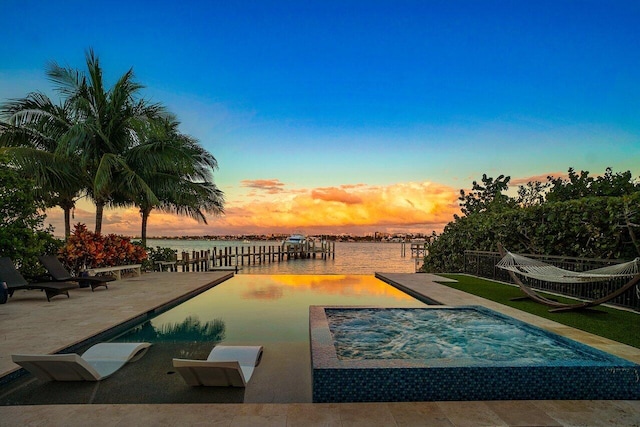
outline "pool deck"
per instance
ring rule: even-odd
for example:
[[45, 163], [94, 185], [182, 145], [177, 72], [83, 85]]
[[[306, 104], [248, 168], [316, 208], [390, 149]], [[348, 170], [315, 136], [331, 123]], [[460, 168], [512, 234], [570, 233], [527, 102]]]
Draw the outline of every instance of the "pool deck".
[[[189, 425], [193, 424], [235, 426], [378, 426], [477, 426], [481, 425], [504, 426], [640, 426], [640, 401], [571, 401], [410, 402], [323, 404], [301, 403], [276, 404], [163, 404], [113, 405], [109, 404], [0, 406], [0, 424], [4, 426], [49, 425]], [[71, 299], [60, 295], [48, 303], [43, 293], [36, 291], [17, 291], [7, 304], [0, 305], [0, 377], [18, 369], [9, 358], [14, 353], [53, 353], [189, 293], [231, 277], [229, 272], [183, 273], [150, 273], [109, 283], [109, 289], [78, 289], [70, 291]], [[640, 350], [537, 317], [436, 283], [434, 275], [422, 274], [379, 273], [385, 278], [446, 305], [481, 305], [640, 364]]]

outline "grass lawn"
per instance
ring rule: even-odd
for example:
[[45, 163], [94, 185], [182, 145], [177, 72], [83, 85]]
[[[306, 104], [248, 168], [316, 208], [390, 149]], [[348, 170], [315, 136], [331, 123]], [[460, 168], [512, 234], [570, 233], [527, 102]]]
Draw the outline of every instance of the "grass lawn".
[[[548, 311], [550, 307], [529, 300], [511, 301], [510, 298], [519, 297], [523, 295], [519, 288], [480, 278], [465, 275], [447, 274], [440, 274], [441, 276], [457, 280], [457, 283], [441, 283], [441, 284], [509, 306], [541, 317], [550, 319], [559, 323], [582, 330], [635, 347], [640, 349], [640, 314], [627, 311], [614, 309], [602, 306], [598, 306], [595, 311], [581, 310], [557, 313], [552, 313]], [[541, 293], [541, 294], [562, 302], [572, 303], [574, 300]]]

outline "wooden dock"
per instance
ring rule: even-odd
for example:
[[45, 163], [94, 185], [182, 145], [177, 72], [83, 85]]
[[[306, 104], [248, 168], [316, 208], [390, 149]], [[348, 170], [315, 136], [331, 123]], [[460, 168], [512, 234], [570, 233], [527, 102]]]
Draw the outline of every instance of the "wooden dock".
[[175, 264], [183, 271], [234, 270], [237, 272], [243, 266], [255, 265], [299, 259], [335, 259], [335, 242], [321, 241], [323, 242], [308, 241], [303, 244], [297, 245], [251, 245], [243, 244], [234, 246], [214, 247], [210, 250], [190, 251], [182, 251]]
[[401, 256], [406, 258], [407, 252], [407, 245], [409, 245], [410, 254], [411, 258], [424, 258], [428, 254], [428, 250], [425, 242], [402, 242], [401, 249]]

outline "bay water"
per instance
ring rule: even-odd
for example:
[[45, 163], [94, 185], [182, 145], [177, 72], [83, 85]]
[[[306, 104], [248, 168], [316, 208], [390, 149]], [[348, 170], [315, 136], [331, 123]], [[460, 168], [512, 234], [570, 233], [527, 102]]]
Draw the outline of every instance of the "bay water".
[[[418, 265], [422, 265], [422, 259], [413, 259], [407, 242], [406, 256], [402, 256], [402, 243], [388, 242], [335, 242], [335, 256], [325, 260], [320, 257], [308, 259], [296, 259], [247, 265], [240, 266], [239, 274], [371, 274], [378, 272], [411, 273], [415, 272]], [[247, 243], [242, 241], [228, 240], [154, 239], [147, 239], [147, 246], [154, 248], [158, 246], [174, 249], [180, 254], [184, 251], [188, 252], [217, 249], [218, 253], [226, 247], [244, 247], [245, 253], [251, 248], [253, 254], [255, 248], [281, 245], [282, 241], [254, 241]]]

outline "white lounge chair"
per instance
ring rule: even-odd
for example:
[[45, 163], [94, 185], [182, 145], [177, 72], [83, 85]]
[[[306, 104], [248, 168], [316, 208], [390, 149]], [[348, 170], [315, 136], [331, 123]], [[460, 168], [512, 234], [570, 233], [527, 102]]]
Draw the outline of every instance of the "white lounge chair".
[[221, 386], [246, 387], [255, 369], [260, 363], [263, 351], [263, 346], [223, 346], [219, 345], [214, 347], [206, 360], [173, 359], [173, 365], [189, 386]]
[[100, 343], [91, 347], [81, 356], [75, 353], [67, 354], [39, 355], [12, 355], [13, 362], [21, 366], [40, 379], [51, 381], [99, 381], [111, 375], [127, 363], [140, 359], [151, 345], [150, 343]]

